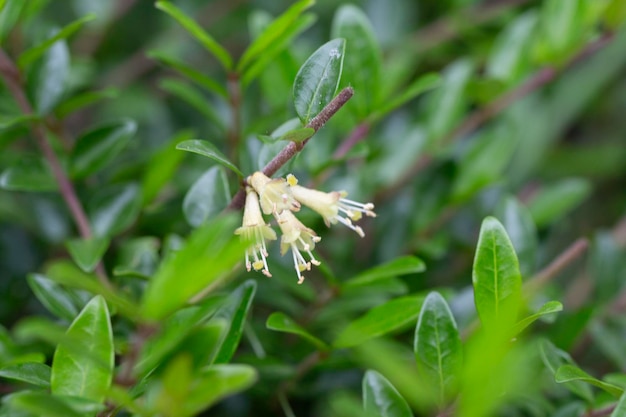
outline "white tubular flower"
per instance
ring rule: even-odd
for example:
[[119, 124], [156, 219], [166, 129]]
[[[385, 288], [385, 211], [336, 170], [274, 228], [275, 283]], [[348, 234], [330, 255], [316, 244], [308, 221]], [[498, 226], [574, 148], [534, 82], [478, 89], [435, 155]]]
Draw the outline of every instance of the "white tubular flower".
[[[301, 272], [311, 269], [311, 264], [316, 265], [321, 264], [314, 256], [312, 252], [315, 247], [315, 244], [322, 239], [317, 236], [313, 230], [306, 227], [296, 218], [292, 212], [288, 210], [284, 210], [281, 214], [275, 214], [276, 219], [283, 234], [281, 238], [281, 254], [285, 254], [288, 249], [291, 249], [294, 263], [298, 278], [298, 284], [301, 284], [305, 279]], [[300, 251], [308, 253], [310, 260], [306, 260]]]
[[260, 197], [260, 204], [264, 214], [278, 214], [285, 210], [299, 211], [301, 205], [295, 200], [287, 183], [284, 179], [280, 178], [276, 179], [272, 179], [268, 177], [261, 172], [256, 172], [247, 179], [248, 184], [253, 187]]
[[361, 227], [354, 225], [351, 221], [357, 221], [362, 218], [363, 214], [370, 217], [377, 217], [373, 210], [375, 206], [371, 203], [361, 203], [344, 198], [348, 194], [344, 191], [335, 191], [327, 193], [297, 185], [297, 179], [291, 174], [286, 178], [289, 184], [293, 195], [297, 201], [315, 211], [322, 216], [327, 226], [339, 222], [343, 224], [356, 232], [359, 236], [364, 237], [364, 233]]
[[264, 221], [259, 203], [259, 198], [256, 192], [247, 186], [246, 193], [247, 191], [242, 226], [235, 230], [235, 234], [240, 236], [249, 245], [245, 252], [245, 261], [247, 270], [261, 271], [266, 276], [271, 277], [266, 259], [268, 255], [265, 240], [276, 240], [277, 236], [274, 230], [268, 225]]

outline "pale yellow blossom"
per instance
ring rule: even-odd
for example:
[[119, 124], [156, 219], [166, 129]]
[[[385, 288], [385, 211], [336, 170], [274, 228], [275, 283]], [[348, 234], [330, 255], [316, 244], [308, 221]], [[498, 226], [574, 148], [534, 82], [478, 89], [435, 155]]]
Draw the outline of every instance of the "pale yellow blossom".
[[[304, 280], [302, 272], [311, 268], [311, 264], [316, 265], [321, 264], [314, 256], [312, 252], [315, 247], [315, 244], [321, 240], [312, 229], [306, 227], [296, 218], [292, 212], [288, 210], [284, 210], [281, 214], [274, 214], [282, 233], [281, 242], [281, 254], [285, 254], [291, 248], [294, 265], [298, 278], [298, 283], [301, 284]], [[304, 257], [302, 253], [303, 251], [310, 257], [308, 262]]]
[[257, 192], [260, 197], [260, 204], [264, 214], [278, 214], [285, 210], [299, 211], [301, 205], [295, 200], [285, 179], [280, 178], [274, 179], [269, 178], [261, 172], [256, 172], [247, 179], [248, 184]]

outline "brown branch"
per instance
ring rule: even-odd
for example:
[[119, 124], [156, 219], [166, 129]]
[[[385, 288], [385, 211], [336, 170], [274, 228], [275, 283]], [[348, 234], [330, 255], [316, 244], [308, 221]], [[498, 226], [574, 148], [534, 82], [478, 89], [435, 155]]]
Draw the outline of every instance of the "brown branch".
[[[307, 123], [306, 128], [312, 128], [316, 132], [342, 107], [350, 100], [355, 91], [350, 87], [346, 87], [313, 118]], [[302, 142], [291, 142], [284, 147], [261, 171], [270, 178], [273, 175], [292, 158], [299, 153], [310, 139], [310, 138]], [[242, 208], [245, 201], [245, 193], [242, 187], [233, 198], [227, 209], [233, 210]]]
[[[48, 163], [58, 185], [60, 193], [64, 200], [69, 210], [81, 236], [84, 239], [89, 239], [92, 235], [91, 227], [87, 217], [74, 189], [73, 185], [64, 171], [62, 166], [57, 156], [49, 142], [46, 136], [46, 132], [41, 122], [36, 121], [31, 124], [31, 130], [37, 144]], [[3, 49], [0, 49], [0, 75], [17, 103], [20, 109], [24, 115], [34, 115], [33, 109], [22, 87], [22, 78], [18, 69], [12, 60], [6, 54]], [[98, 269], [98, 276], [102, 284], [110, 288], [111, 285], [101, 266]]]
[[535, 291], [547, 283], [573, 262], [582, 256], [587, 250], [589, 246], [589, 241], [585, 238], [579, 238], [545, 267], [529, 280], [525, 283], [525, 289], [527, 292], [531, 292]]
[[612, 414], [615, 409], [617, 405], [617, 403], [612, 404], [599, 409], [587, 411], [584, 415], [584, 417], [599, 417], [608, 416]]

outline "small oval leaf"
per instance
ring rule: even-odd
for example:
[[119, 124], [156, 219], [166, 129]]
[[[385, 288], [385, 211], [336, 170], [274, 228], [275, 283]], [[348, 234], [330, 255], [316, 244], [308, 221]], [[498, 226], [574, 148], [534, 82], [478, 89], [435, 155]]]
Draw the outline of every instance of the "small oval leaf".
[[389, 381], [379, 373], [369, 369], [365, 374], [362, 382], [363, 400], [363, 406], [367, 416], [372, 415], [383, 417], [412, 417], [413, 415], [406, 401]]
[[23, 382], [44, 388], [50, 388], [51, 367], [45, 364], [33, 362], [28, 363], [24, 363], [9, 365], [0, 369], [0, 377], [12, 380]]
[[297, 113], [304, 124], [319, 113], [333, 98], [337, 90], [341, 76], [345, 51], [345, 41], [341, 39], [334, 39], [321, 46], [308, 58], [299, 70], [296, 76], [293, 87], [294, 105]]
[[234, 172], [241, 177], [243, 177], [243, 173], [231, 162], [211, 143], [207, 141], [194, 139], [196, 140], [187, 140], [180, 143], [175, 147], [177, 149], [205, 156], [219, 163]]
[[231, 197], [226, 176], [222, 168], [218, 166], [214, 166], [208, 170], [194, 183], [185, 196], [183, 203], [183, 211], [189, 224], [194, 227], [198, 227], [206, 221], [223, 210], [228, 204]]
[[266, 327], [269, 329], [281, 332], [296, 334], [302, 337], [314, 345], [320, 350], [325, 351], [329, 349], [328, 345], [316, 337], [311, 334], [299, 325], [292, 319], [282, 312], [273, 312], [268, 318], [266, 322]]

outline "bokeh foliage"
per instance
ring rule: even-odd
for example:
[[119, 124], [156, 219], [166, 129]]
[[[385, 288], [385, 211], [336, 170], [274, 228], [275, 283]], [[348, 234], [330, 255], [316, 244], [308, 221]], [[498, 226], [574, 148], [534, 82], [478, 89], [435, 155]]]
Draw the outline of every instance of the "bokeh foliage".
[[[622, 0], [533, 0], [359, 1], [127, 0], [0, 0], [0, 350], [1, 416], [388, 416], [626, 416], [626, 320], [626, 261], [626, 138], [622, 114], [626, 106], [626, 3]], [[323, 238], [314, 250], [321, 262], [299, 286], [289, 258], [270, 246], [271, 278], [244, 271], [244, 246], [232, 233], [241, 222], [242, 184], [248, 175], [263, 169], [274, 176], [296, 175], [302, 184], [328, 191], [345, 189], [354, 200], [375, 202], [377, 217], [360, 220], [365, 238], [338, 227], [327, 228], [320, 217], [304, 208], [297, 216]]]

